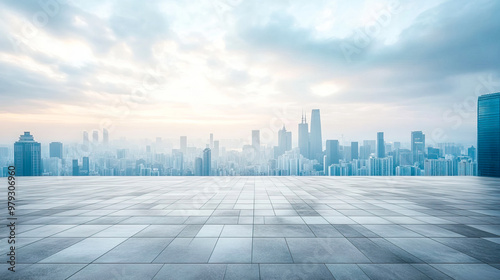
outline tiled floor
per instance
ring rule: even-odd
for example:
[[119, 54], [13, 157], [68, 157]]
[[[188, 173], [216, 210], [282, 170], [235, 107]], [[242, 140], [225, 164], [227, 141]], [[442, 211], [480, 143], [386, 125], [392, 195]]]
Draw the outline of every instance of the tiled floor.
[[[353, 177], [349, 178], [311, 177], [41, 177], [37, 178], [18, 178], [17, 213], [16, 273], [10, 273], [4, 260], [0, 266], [0, 279], [500, 279], [500, 179], [472, 177]], [[1, 195], [2, 224], [7, 224], [5, 195]], [[4, 237], [0, 242], [1, 253], [6, 259], [7, 241]], [[1, 226], [0, 234], [7, 237], [7, 227]]]

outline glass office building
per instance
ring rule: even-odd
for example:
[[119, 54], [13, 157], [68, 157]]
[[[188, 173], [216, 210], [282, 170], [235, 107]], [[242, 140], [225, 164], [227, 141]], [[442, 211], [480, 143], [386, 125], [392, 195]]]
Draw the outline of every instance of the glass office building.
[[500, 93], [481, 95], [478, 100], [478, 123], [477, 127], [478, 131], [477, 138], [477, 145], [478, 175], [481, 176], [500, 177]]
[[21, 176], [41, 176], [41, 147], [40, 143], [34, 141], [34, 137], [29, 132], [25, 132], [14, 145], [14, 159], [16, 170], [16, 175]]

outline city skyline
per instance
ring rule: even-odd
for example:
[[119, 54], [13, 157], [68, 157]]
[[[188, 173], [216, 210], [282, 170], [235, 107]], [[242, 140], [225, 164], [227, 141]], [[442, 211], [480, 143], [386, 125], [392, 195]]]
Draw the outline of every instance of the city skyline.
[[[9, 148], [1, 148], [3, 155], [0, 159], [0, 165], [9, 165], [13, 161], [16, 166], [20, 166], [20, 175], [29, 176], [135, 176], [237, 176], [241, 175], [280, 176], [452, 176], [476, 176], [478, 171], [476, 158], [477, 148], [473, 146], [466, 147], [459, 143], [450, 143], [426, 144], [426, 135], [421, 131], [411, 131], [411, 144], [403, 144], [399, 141], [391, 142], [385, 140], [383, 132], [377, 132], [375, 140], [363, 140], [360, 147], [356, 141], [346, 146], [337, 139], [326, 139], [322, 145], [321, 110], [312, 108], [310, 131], [306, 115], [303, 113], [299, 124], [298, 145], [292, 145], [292, 132], [288, 131], [284, 125], [278, 132], [278, 144], [273, 146], [261, 144], [261, 130], [251, 130], [251, 142], [236, 141], [230, 145], [210, 133], [209, 139], [195, 144], [186, 136], [179, 136], [177, 145], [170, 141], [157, 137], [154, 143], [144, 143], [136, 147], [122, 138], [117, 146], [109, 142], [109, 130], [103, 129], [101, 139], [97, 130], [92, 131], [92, 142], [87, 131], [83, 131], [81, 143], [71, 144], [64, 150], [62, 142], [50, 142], [48, 154], [29, 132], [24, 132], [14, 146], [14, 158], [10, 155]], [[479, 127], [483, 133], [477, 136], [482, 148], [478, 151], [481, 156], [488, 155], [491, 161], [497, 161], [495, 151], [500, 144], [489, 135], [498, 135], [498, 101], [498, 93], [480, 96]], [[495, 165], [486, 161], [482, 165], [491, 169]], [[4, 166], [2, 170], [2, 177], [6, 174], [8, 167]], [[484, 103], [484, 98], [490, 98], [490, 103]]]
[[[0, 117], [10, 121], [1, 123], [0, 143], [11, 143], [21, 131], [32, 131], [42, 142], [79, 140], [80, 131], [107, 128], [114, 137], [175, 137], [188, 134], [197, 138], [212, 133], [226, 139], [247, 137], [247, 131], [269, 129], [276, 133], [283, 124], [297, 135], [296, 119], [303, 109], [321, 108], [324, 139], [340, 139], [343, 134], [347, 142], [370, 138], [373, 132], [384, 131], [388, 139], [403, 139], [408, 131], [423, 130], [428, 135], [427, 142], [457, 142], [475, 145], [476, 101], [478, 95], [498, 91], [500, 83], [499, 60], [497, 49], [500, 39], [493, 35], [500, 25], [495, 16], [500, 9], [499, 1], [422, 1], [410, 3], [402, 1], [358, 1], [347, 4], [340, 1], [321, 1], [313, 3], [278, 1], [268, 5], [259, 5], [251, 1], [234, 1], [216, 0], [194, 4], [150, 1], [146, 3], [50, 1], [52, 7], [33, 1], [2, 1], [0, 13], [6, 28], [1, 28], [0, 55], [1, 68]], [[140, 22], [133, 17], [126, 17], [129, 13], [155, 21]]]

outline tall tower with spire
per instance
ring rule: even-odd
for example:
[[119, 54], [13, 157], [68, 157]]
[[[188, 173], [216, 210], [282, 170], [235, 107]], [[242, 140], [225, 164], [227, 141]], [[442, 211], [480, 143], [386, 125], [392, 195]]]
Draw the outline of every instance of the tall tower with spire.
[[310, 158], [318, 160], [318, 162], [323, 163], [322, 134], [321, 130], [320, 109], [313, 109], [311, 115], [311, 128], [309, 142], [310, 140], [310, 147], [309, 151], [310, 153]]
[[303, 112], [302, 115], [301, 123], [298, 124], [298, 144], [300, 152], [301, 155], [306, 158], [309, 158], [309, 127], [306, 118], [306, 116]]

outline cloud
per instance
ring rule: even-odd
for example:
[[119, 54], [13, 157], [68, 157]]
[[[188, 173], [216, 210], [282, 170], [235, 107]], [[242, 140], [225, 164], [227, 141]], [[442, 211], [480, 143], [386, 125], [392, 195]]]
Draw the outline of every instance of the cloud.
[[[422, 116], [433, 116], [435, 123], [446, 125], [440, 114], [470, 95], [478, 84], [478, 78], [490, 75], [500, 78], [500, 37], [499, 2], [491, 0], [469, 1], [419, 1], [418, 5], [402, 1], [400, 10], [391, 12], [388, 1], [317, 1], [313, 2], [275, 1], [262, 5], [252, 1], [227, 1], [222, 11], [210, 1], [191, 2], [137, 1], [100, 1], [68, 2], [47, 10], [37, 1], [7, 1], [0, 2], [0, 99], [0, 111], [14, 113], [9, 104], [32, 109], [42, 105], [47, 109], [95, 107], [105, 113], [114, 109], [116, 103], [128, 102], [134, 92], [147, 92], [147, 98], [134, 101], [134, 121], [145, 122], [152, 116], [164, 116], [160, 108], [175, 108], [176, 118], [202, 121], [210, 119], [214, 112], [238, 113], [238, 119], [241, 123], [273, 117], [272, 108], [288, 104], [306, 109], [317, 107], [324, 110], [324, 123], [348, 131], [359, 123], [361, 114], [365, 114], [366, 123], [376, 122], [404, 129], [394, 118], [404, 115], [405, 122], [426, 129], [432, 129], [432, 121], [422, 124]], [[341, 117], [347, 125], [339, 127], [334, 118]], [[463, 126], [464, 135], [472, 131], [473, 126]], [[365, 34], [377, 27], [381, 30], [375, 35]], [[382, 18], [387, 11], [391, 17]], [[359, 115], [351, 114], [358, 109]]]

